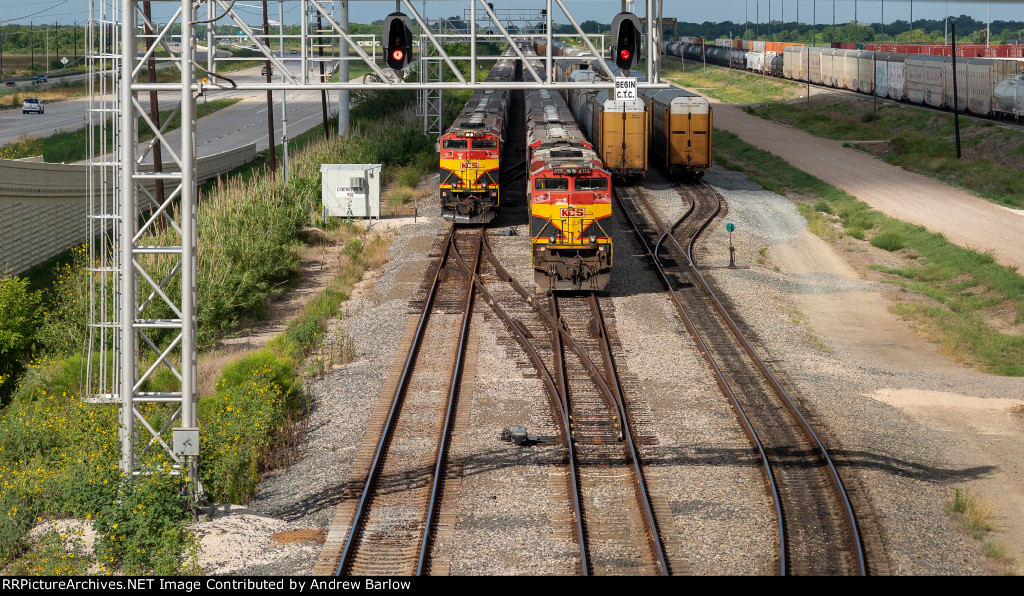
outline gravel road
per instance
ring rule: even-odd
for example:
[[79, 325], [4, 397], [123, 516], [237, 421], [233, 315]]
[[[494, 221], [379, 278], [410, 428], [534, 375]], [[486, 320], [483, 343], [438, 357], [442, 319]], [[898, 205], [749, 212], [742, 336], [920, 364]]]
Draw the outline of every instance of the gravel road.
[[732, 132], [748, 143], [779, 156], [797, 168], [848, 192], [874, 208], [895, 218], [922, 225], [934, 232], [942, 232], [952, 242], [993, 254], [1000, 263], [1024, 270], [1024, 244], [1018, 240], [1024, 237], [1024, 210], [1011, 210], [935, 180], [888, 164], [868, 154], [842, 146], [843, 142], [815, 137], [794, 128], [770, 122], [744, 112], [742, 108], [722, 103], [712, 99], [715, 127]]

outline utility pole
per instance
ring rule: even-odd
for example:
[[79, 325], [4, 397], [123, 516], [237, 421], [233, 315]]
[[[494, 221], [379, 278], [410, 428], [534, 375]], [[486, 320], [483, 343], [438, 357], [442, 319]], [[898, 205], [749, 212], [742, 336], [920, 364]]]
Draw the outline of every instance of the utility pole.
[[[283, 172], [284, 182], [288, 183], [289, 164], [287, 122], [287, 91], [282, 90], [282, 137], [283, 159]], [[283, 60], [284, 54], [283, 19], [283, 1], [279, 1], [279, 46], [280, 54]], [[284, 71], [281, 75], [282, 84], [287, 82]]]
[[[273, 102], [273, 92], [267, 89], [267, 107], [269, 154], [271, 178], [273, 180], [276, 176], [276, 147], [274, 129]], [[269, 24], [267, 0], [263, 0], [262, 4], [263, 22], [263, 28], [264, 36], [261, 42], [269, 53]], [[272, 64], [270, 60], [265, 61], [266, 69], [266, 83], [272, 83]]]
[[34, 39], [34, 22], [30, 22], [30, 38], [31, 54], [31, 58], [29, 70], [31, 71], [35, 65], [34, 52], [35, 48]]
[[[322, 60], [323, 54], [323, 38], [319, 36], [322, 31], [321, 13], [316, 10], [316, 21], [318, 37], [317, 38], [317, 44], [319, 70], [320, 77], [319, 82], [324, 83], [324, 64]], [[321, 90], [322, 123], [325, 139], [329, 139], [327, 96], [326, 90]]]
[[952, 37], [952, 63], [953, 85], [953, 91], [954, 99], [953, 103], [956, 147], [956, 156], [959, 161], [961, 158], [961, 145], [959, 121], [958, 96], [957, 93], [957, 77], [955, 43], [955, 22], [951, 22], [950, 25]]
[[[339, 91], [338, 119], [338, 136], [346, 136], [349, 130], [350, 90], [344, 89]], [[339, 65], [338, 70], [339, 82], [347, 82], [349, 78], [349, 49], [348, 42], [342, 38], [339, 42]], [[349, 12], [347, 0], [340, 0], [339, 24], [346, 33], [349, 29]]]

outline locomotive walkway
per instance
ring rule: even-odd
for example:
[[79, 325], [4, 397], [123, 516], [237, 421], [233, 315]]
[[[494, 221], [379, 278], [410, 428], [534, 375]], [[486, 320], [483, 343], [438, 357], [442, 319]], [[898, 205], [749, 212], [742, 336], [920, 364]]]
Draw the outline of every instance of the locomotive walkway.
[[1024, 237], [1024, 212], [1008, 209], [931, 178], [903, 170], [862, 152], [841, 146], [843, 142], [815, 137], [792, 127], [776, 124], [746, 113], [740, 108], [713, 100], [714, 126], [735, 134], [747, 143], [778, 156], [797, 168], [846, 191], [877, 210], [901, 220], [922, 225], [931, 231], [943, 233], [950, 242], [992, 254], [999, 263], [1024, 271], [1024, 244], [1018, 240]]

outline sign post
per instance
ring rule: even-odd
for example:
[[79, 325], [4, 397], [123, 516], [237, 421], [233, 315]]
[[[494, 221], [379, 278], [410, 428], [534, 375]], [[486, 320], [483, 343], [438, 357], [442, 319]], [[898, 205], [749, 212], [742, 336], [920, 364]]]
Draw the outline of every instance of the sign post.
[[732, 242], [732, 233], [735, 229], [734, 223], [726, 223], [726, 229], [729, 233], [729, 245], [730, 259], [729, 268], [736, 268], [734, 257], [735, 249]]

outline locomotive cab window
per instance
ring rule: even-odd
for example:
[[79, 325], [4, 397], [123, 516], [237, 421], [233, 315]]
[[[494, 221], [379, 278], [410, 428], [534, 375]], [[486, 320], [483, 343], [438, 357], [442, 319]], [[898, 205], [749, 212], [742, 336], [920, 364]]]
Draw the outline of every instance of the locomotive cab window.
[[477, 139], [472, 142], [472, 149], [493, 149], [497, 148], [497, 141], [492, 139]]
[[468, 141], [464, 140], [454, 139], [445, 139], [443, 142], [443, 148], [448, 149], [468, 149]]
[[608, 180], [605, 178], [594, 177], [596, 178], [577, 178], [575, 181], [575, 190], [607, 190], [608, 186]]
[[569, 186], [568, 179], [562, 178], [539, 178], [534, 181], [535, 190], [568, 190]]

